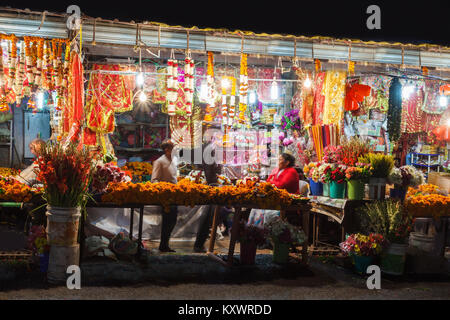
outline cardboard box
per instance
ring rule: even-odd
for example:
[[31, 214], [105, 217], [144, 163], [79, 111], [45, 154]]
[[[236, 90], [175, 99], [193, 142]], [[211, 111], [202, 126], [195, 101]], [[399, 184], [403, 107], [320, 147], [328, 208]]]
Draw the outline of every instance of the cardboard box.
[[428, 176], [428, 183], [436, 185], [442, 190], [446, 191], [450, 194], [450, 173], [434, 172], [430, 172]]

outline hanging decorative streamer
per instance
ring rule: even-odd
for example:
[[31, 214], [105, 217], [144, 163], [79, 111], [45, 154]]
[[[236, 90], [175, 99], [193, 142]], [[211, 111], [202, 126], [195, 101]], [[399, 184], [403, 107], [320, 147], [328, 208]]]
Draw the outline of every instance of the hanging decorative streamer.
[[[168, 112], [169, 116], [175, 116], [176, 106], [175, 104], [177, 99], [178, 81], [178, 64], [177, 60], [173, 59], [169, 59], [168, 61], [168, 65], [167, 72], [168, 73], [167, 80], [167, 92]], [[173, 57], [173, 53], [172, 51], [172, 55]]]
[[247, 54], [243, 53], [241, 54], [240, 73], [240, 78], [239, 101], [239, 121], [242, 123], [246, 122], [245, 121], [245, 112], [247, 108], [247, 103], [248, 81], [248, 77]]
[[193, 102], [194, 88], [194, 60], [192, 60], [189, 51], [188, 51], [186, 56], [185, 63], [185, 72], [184, 77], [185, 79], [184, 90], [186, 102], [186, 113], [189, 117], [192, 113]]
[[213, 120], [212, 117], [211, 113], [213, 112], [212, 108], [214, 108], [215, 104], [215, 97], [216, 93], [215, 93], [214, 70], [214, 57], [213, 52], [208, 52], [207, 77], [207, 103], [205, 115], [204, 120], [205, 121], [211, 122]]
[[315, 66], [315, 70], [316, 72], [320, 72], [321, 70], [321, 63], [319, 59], [314, 59]]

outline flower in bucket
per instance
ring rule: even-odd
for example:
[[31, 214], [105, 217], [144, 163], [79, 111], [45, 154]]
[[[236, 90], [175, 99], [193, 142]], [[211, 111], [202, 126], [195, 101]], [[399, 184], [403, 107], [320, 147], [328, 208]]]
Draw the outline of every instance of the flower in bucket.
[[334, 169], [335, 169], [336, 165], [337, 164], [324, 163], [320, 165], [318, 171], [320, 178], [320, 182], [324, 183], [328, 183], [331, 182], [331, 174]]
[[345, 182], [347, 166], [343, 165], [337, 165], [331, 172], [331, 181], [333, 181], [339, 184]]
[[265, 243], [265, 242], [267, 231], [266, 229], [261, 228], [254, 225], [249, 225], [245, 223], [241, 223], [239, 233], [239, 242], [242, 243], [253, 243], [256, 245], [261, 245]]
[[306, 236], [302, 229], [292, 225], [278, 217], [275, 217], [269, 221], [266, 225], [267, 231], [268, 229], [268, 234], [272, 239], [275, 242], [292, 244], [296, 244], [300, 245], [306, 240]]
[[359, 180], [366, 181], [371, 176], [373, 169], [371, 165], [370, 164], [360, 163], [356, 163], [355, 166], [348, 167], [345, 171], [345, 176], [346, 180], [350, 181], [351, 180]]
[[321, 164], [320, 162], [310, 162], [309, 164], [305, 165], [303, 169], [304, 173], [307, 178], [311, 178], [315, 183], [319, 182], [320, 178], [319, 168]]
[[399, 168], [393, 168], [390, 173], [388, 177], [388, 181], [392, 184], [400, 186], [404, 189], [410, 187], [416, 187], [425, 183], [425, 178], [421, 170], [417, 170], [414, 166], [406, 165]]
[[37, 161], [38, 166], [37, 179], [44, 184], [44, 198], [50, 206], [70, 208], [77, 207], [85, 200], [88, 193], [88, 188], [92, 177], [94, 158], [88, 151], [78, 148], [75, 144], [70, 144], [66, 147], [58, 143], [47, 143], [47, 145], [42, 149]]
[[367, 236], [360, 233], [355, 234], [350, 234], [344, 242], [340, 243], [340, 247], [344, 254], [351, 256], [351, 255], [362, 256], [374, 256], [379, 255], [382, 251], [388, 244], [382, 235], [372, 233]]
[[93, 192], [98, 194], [106, 192], [107, 188], [110, 183], [126, 182], [129, 178], [129, 176], [117, 166], [110, 163], [104, 164], [98, 164], [94, 170], [92, 180], [91, 187]]

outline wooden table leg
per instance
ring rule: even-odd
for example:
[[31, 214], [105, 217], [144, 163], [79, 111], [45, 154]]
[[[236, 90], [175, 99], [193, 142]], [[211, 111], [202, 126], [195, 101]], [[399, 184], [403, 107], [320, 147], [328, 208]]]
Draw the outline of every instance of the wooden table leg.
[[229, 250], [228, 255], [227, 262], [228, 266], [232, 266], [233, 264], [233, 258], [235, 246], [239, 233], [239, 227], [241, 215], [241, 209], [239, 206], [235, 211], [233, 219], [232, 230], [230, 240]]
[[220, 209], [221, 207], [217, 205], [215, 208], [213, 218], [212, 226], [210, 235], [210, 239], [208, 253], [212, 253], [214, 251], [214, 247], [216, 238], [216, 234], [219, 220]]
[[309, 236], [309, 218], [310, 210], [305, 210], [305, 212], [303, 214], [302, 220], [303, 229], [305, 233], [306, 236], [305, 241], [302, 248], [302, 264], [306, 265], [308, 262], [308, 256]]
[[138, 256], [142, 255], [141, 254], [142, 235], [143, 221], [144, 210], [144, 206], [142, 206], [140, 207], [139, 222], [138, 241]]
[[130, 210], [130, 221], [129, 236], [130, 240], [132, 240], [133, 230], [134, 214], [134, 208], [130, 208], [131, 212]]

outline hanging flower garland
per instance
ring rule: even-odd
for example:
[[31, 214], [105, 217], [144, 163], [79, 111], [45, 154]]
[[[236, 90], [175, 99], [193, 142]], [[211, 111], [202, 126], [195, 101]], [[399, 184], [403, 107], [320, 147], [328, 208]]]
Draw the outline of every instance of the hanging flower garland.
[[39, 87], [43, 86], [42, 85], [42, 72], [44, 49], [44, 40], [42, 39], [38, 41], [37, 52], [37, 59], [35, 73], [35, 84]]
[[192, 113], [193, 102], [194, 88], [194, 60], [191, 59], [190, 52], [187, 52], [186, 58], [185, 61], [185, 74], [184, 76], [185, 80], [184, 91], [186, 99], [186, 113], [189, 117]]
[[169, 116], [175, 116], [175, 104], [177, 99], [178, 79], [178, 64], [177, 60], [173, 59], [169, 59], [168, 61], [168, 65], [167, 72], [168, 73], [167, 80], [167, 94], [168, 108], [168, 112]]
[[389, 105], [387, 117], [387, 129], [390, 141], [392, 142], [396, 141], [400, 138], [401, 124], [402, 102], [402, 95], [401, 97], [402, 88], [401, 84], [398, 78], [394, 78], [389, 89]]
[[0, 44], [0, 94], [4, 93], [2, 92], [1, 92], [3, 88], [4, 82], [4, 74], [3, 57], [3, 48]]
[[213, 108], [215, 103], [215, 92], [214, 71], [214, 57], [213, 52], [208, 52], [207, 76], [207, 102], [206, 113], [204, 119], [205, 121], [209, 121], [209, 122], [213, 120], [211, 115], [212, 111], [211, 108]]
[[22, 42], [20, 53], [19, 65], [17, 70], [17, 74], [15, 78], [15, 82], [14, 87], [13, 89], [16, 95], [16, 106], [19, 106], [23, 97], [22, 92], [24, 77], [25, 69], [25, 65], [24, 42]]
[[9, 71], [8, 84], [8, 88], [13, 88], [13, 86], [15, 78], [17, 59], [17, 38], [13, 35], [11, 35], [10, 39], [11, 45], [9, 55]]
[[247, 99], [248, 85], [247, 54], [242, 53], [241, 55], [240, 72], [240, 80], [239, 101], [239, 120], [242, 124], [245, 120], [245, 112], [247, 108]]
[[[230, 94], [228, 94], [226, 86], [222, 86], [222, 121], [224, 126], [230, 127], [233, 125], [233, 121], [235, 114], [235, 110], [236, 104], [235, 106], [236, 84], [236, 79], [233, 77], [222, 77], [222, 82], [224, 83], [228, 82], [230, 85]], [[227, 103], [229, 97], [229, 106]]]

